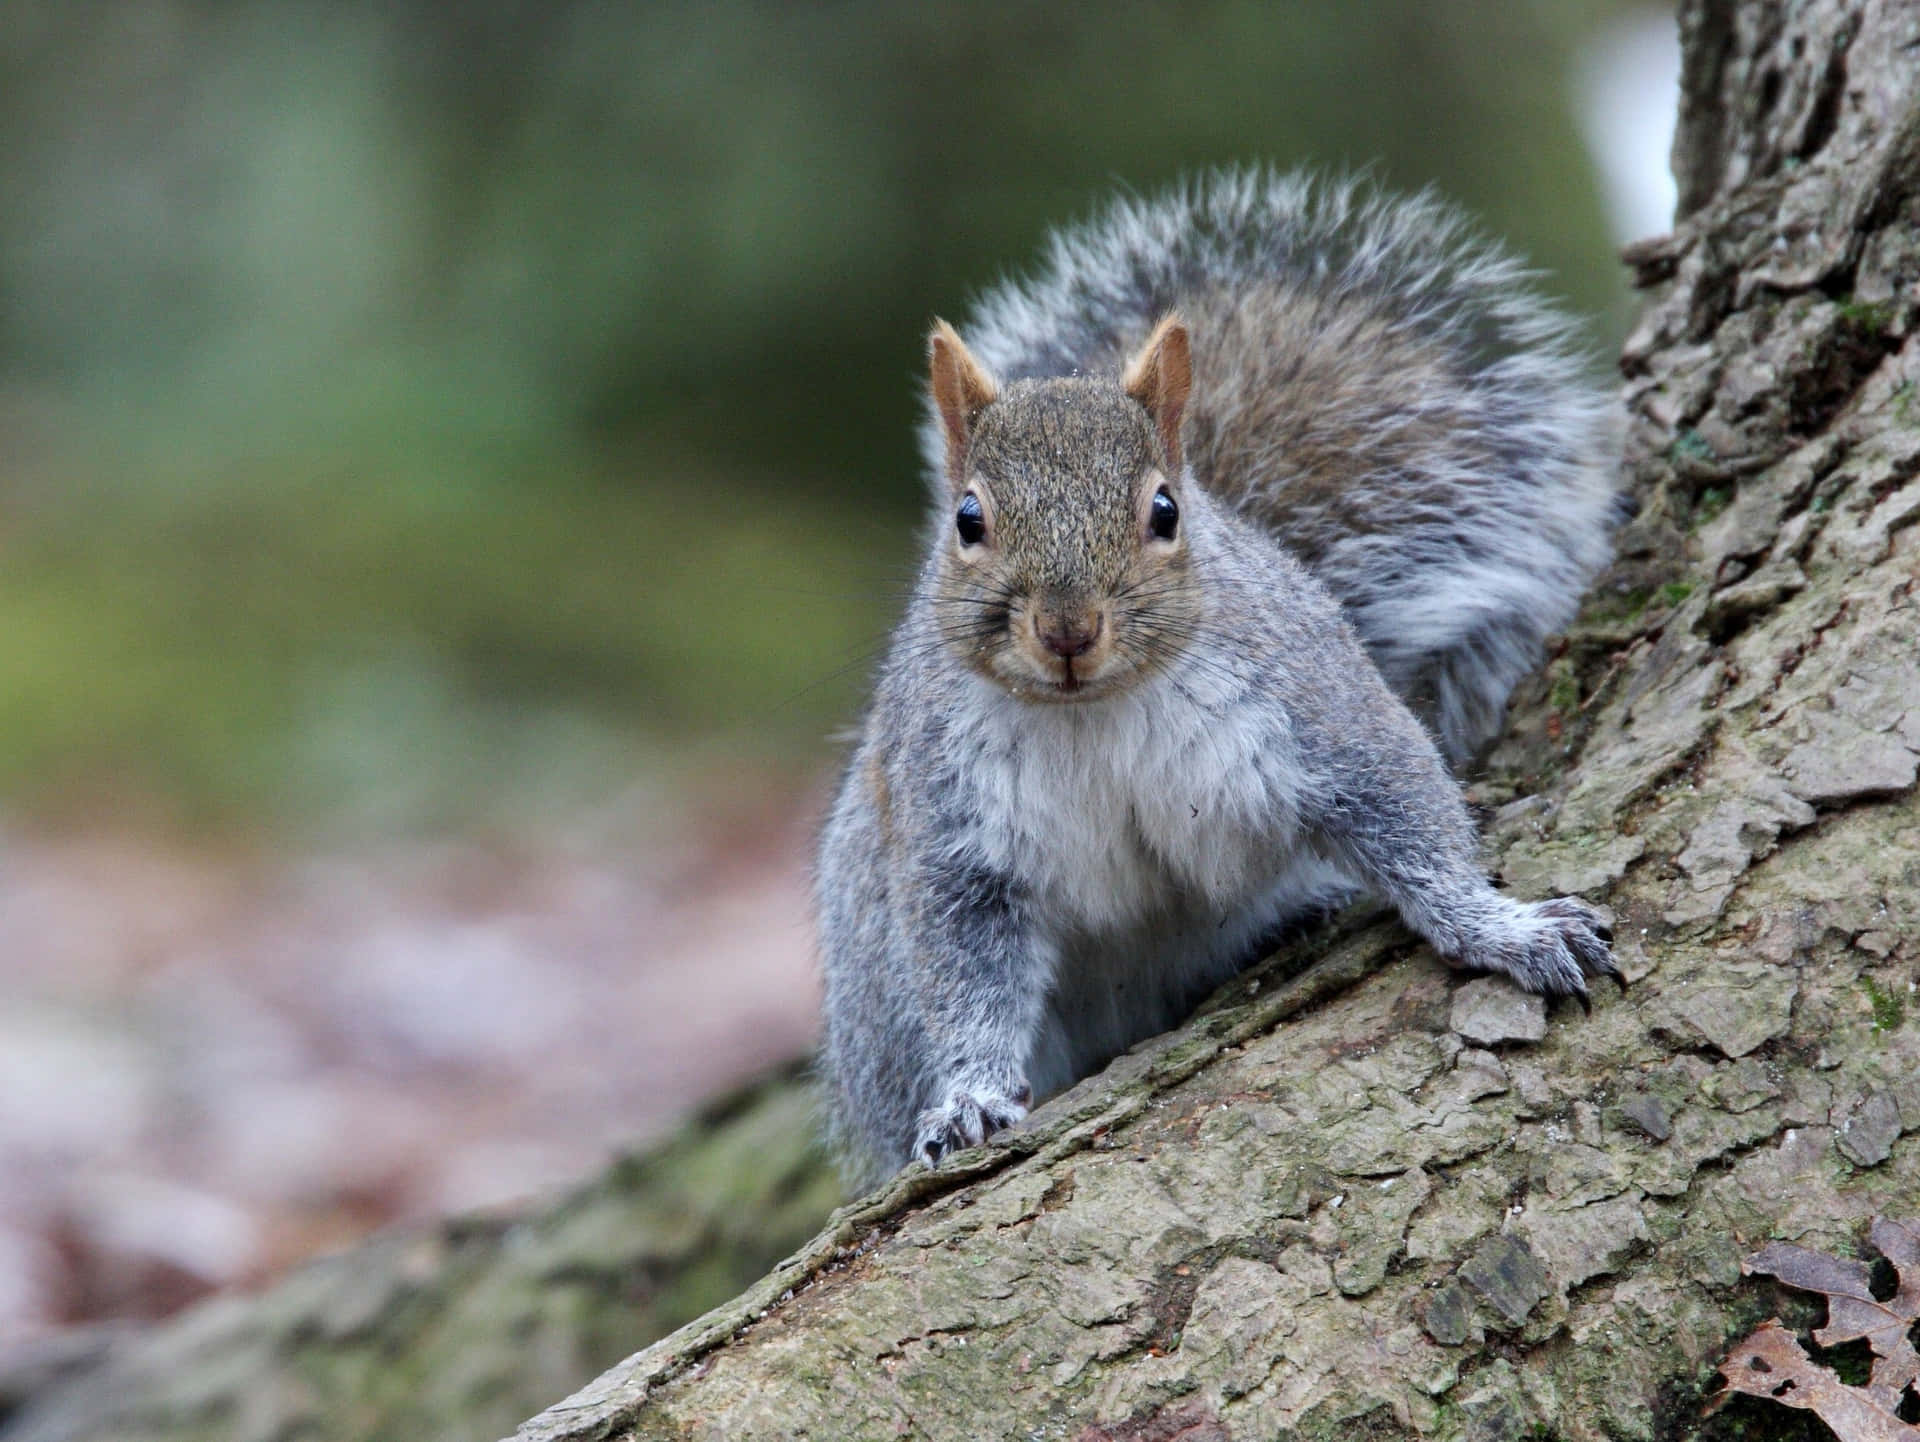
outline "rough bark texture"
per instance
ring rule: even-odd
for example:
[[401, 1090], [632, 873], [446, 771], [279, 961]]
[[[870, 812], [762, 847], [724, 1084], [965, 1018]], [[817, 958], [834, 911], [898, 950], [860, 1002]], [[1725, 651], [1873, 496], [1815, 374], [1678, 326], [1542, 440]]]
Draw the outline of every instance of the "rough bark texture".
[[1771, 1237], [1848, 1250], [1876, 1211], [1910, 1214], [1920, 1178], [1920, 1027], [1909, 1014], [1920, 945], [1920, 599], [1920, 342], [1916, 342], [1920, 10], [1910, 5], [1695, 1], [1686, 10], [1686, 112], [1676, 149], [1686, 212], [1674, 235], [1632, 255], [1654, 296], [1627, 349], [1630, 465], [1642, 511], [1622, 538], [1621, 559], [1493, 757], [1480, 795], [1498, 808], [1488, 839], [1505, 881], [1523, 895], [1575, 890], [1609, 903], [1633, 993], [1539, 1020], [1493, 982], [1462, 987], [1388, 925], [1339, 938], [1299, 980], [1251, 976], [1199, 1018], [1044, 1109], [1028, 1132], [861, 1203], [756, 1289], [629, 1360], [521, 1430], [527, 1442], [590, 1438], [1463, 1437], [1654, 1437], [1690, 1427], [1710, 1364], [1777, 1299], [1737, 1263]]
[[[1641, 510], [1622, 538], [1620, 562], [1515, 714], [1476, 791], [1492, 811], [1488, 855], [1517, 892], [1577, 891], [1610, 904], [1631, 994], [1600, 993], [1591, 1017], [1448, 974], [1392, 924], [1349, 925], [1239, 981], [1194, 1019], [1043, 1109], [1024, 1132], [864, 1198], [744, 1294], [639, 1353], [521, 1428], [521, 1438], [865, 1438], [1668, 1437], [1689, 1435], [1714, 1362], [1781, 1298], [1737, 1263], [1771, 1238], [1847, 1252], [1876, 1212], [1911, 1215], [1920, 1184], [1920, 817], [1913, 786], [1920, 761], [1920, 300], [1920, 8], [1822, 0], [1688, 0], [1678, 230], [1632, 252], [1650, 307], [1627, 348], [1629, 464]], [[822, 1195], [791, 1094], [767, 1093], [716, 1132], [641, 1169], [681, 1200], [622, 1210], [593, 1187], [552, 1215], [484, 1237], [384, 1243], [251, 1302], [208, 1308], [45, 1399], [6, 1438], [485, 1436], [542, 1385], [557, 1393], [621, 1339], [637, 1346], [670, 1309], [602, 1305], [638, 1279], [649, 1298], [737, 1286], [740, 1264], [793, 1246]], [[1715, 1429], [1763, 1420], [1730, 1407]]]

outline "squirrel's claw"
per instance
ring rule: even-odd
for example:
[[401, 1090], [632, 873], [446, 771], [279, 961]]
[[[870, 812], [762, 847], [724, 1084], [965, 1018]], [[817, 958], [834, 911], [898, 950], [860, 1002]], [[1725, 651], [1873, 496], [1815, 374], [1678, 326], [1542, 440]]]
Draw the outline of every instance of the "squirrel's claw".
[[1540, 903], [1516, 903], [1505, 922], [1459, 960], [1468, 968], [1504, 974], [1525, 990], [1551, 997], [1572, 997], [1590, 1014], [1589, 977], [1611, 976], [1624, 990], [1625, 982], [1610, 950], [1611, 929], [1596, 908], [1576, 898], [1557, 898]]
[[937, 1166], [944, 1156], [984, 1142], [989, 1136], [1026, 1118], [1032, 1094], [1024, 1082], [1006, 1091], [984, 1086], [951, 1089], [943, 1105], [922, 1112], [917, 1123], [914, 1154], [930, 1168]]

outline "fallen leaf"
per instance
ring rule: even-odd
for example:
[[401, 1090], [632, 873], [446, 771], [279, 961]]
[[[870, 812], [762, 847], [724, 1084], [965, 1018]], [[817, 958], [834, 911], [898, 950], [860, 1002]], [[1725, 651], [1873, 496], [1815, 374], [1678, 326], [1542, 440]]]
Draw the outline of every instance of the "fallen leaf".
[[1735, 1392], [1764, 1398], [1792, 1407], [1814, 1411], [1842, 1442], [1920, 1442], [1920, 1428], [1912, 1427], [1870, 1401], [1865, 1391], [1842, 1383], [1832, 1371], [1814, 1363], [1778, 1318], [1769, 1320], [1735, 1347], [1720, 1369], [1728, 1387], [1710, 1399], [1706, 1411], [1715, 1411]]
[[1870, 1266], [1785, 1243], [1772, 1243], [1742, 1263], [1742, 1273], [1770, 1275], [1788, 1286], [1826, 1296], [1829, 1320], [1812, 1335], [1822, 1348], [1867, 1340], [1875, 1358], [1867, 1385], [1858, 1388], [1842, 1382], [1830, 1369], [1816, 1364], [1778, 1318], [1771, 1319], [1734, 1347], [1719, 1369], [1728, 1386], [1708, 1401], [1706, 1411], [1716, 1411], [1732, 1394], [1742, 1393], [1815, 1412], [1842, 1442], [1920, 1442], [1920, 1429], [1898, 1418], [1904, 1395], [1920, 1381], [1920, 1353], [1916, 1353], [1909, 1334], [1920, 1317], [1920, 1224], [1877, 1219], [1869, 1233], [1874, 1246], [1894, 1265], [1899, 1281], [1894, 1296], [1884, 1302], [1873, 1298]]

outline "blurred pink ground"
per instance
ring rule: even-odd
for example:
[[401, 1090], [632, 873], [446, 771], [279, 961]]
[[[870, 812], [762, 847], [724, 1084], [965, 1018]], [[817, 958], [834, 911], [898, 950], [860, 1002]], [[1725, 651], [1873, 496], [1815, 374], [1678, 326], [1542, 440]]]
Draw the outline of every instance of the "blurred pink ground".
[[806, 824], [792, 800], [677, 821], [670, 841], [608, 843], [604, 834], [501, 845], [417, 846], [295, 860], [195, 852], [133, 835], [0, 836], [0, 1348], [64, 1323], [162, 1314], [215, 1287], [256, 1281], [314, 1251], [341, 1245], [390, 1220], [504, 1202], [586, 1176], [616, 1150], [653, 1135], [699, 1100], [810, 1045], [817, 1001], [805, 897]]

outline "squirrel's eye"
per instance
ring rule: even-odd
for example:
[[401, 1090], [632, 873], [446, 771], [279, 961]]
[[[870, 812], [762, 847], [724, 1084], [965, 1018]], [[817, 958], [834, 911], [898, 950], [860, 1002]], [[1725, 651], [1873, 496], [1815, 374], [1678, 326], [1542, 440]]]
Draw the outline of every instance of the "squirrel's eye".
[[1162, 488], [1155, 493], [1150, 506], [1149, 530], [1155, 538], [1169, 541], [1174, 538], [1177, 530], [1179, 512], [1177, 506], [1166, 489]]
[[986, 529], [984, 516], [980, 501], [976, 495], [970, 492], [962, 498], [956, 514], [956, 530], [962, 544], [969, 546], [980, 543], [984, 538]]

